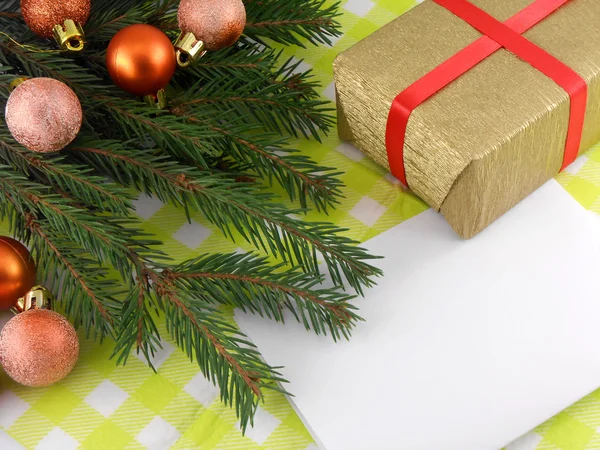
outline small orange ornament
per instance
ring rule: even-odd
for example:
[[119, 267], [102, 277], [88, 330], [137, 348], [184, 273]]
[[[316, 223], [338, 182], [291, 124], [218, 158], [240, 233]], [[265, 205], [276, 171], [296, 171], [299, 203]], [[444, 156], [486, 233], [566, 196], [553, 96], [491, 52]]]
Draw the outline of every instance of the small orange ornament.
[[177, 51], [177, 63], [184, 68], [201, 57], [208, 51], [214, 51], [233, 45], [240, 37], [246, 25], [246, 10], [242, 0], [181, 0], [178, 10], [178, 22], [182, 33], [175, 44]]
[[6, 123], [13, 137], [21, 144], [32, 151], [42, 153], [55, 152], [61, 150], [73, 141], [79, 132], [82, 124], [83, 116], [81, 105], [78, 98], [71, 88], [57, 80], [43, 77], [24, 80], [17, 79], [14, 83], [19, 85], [12, 92], [6, 105], [5, 115]]
[[106, 63], [108, 71], [115, 84], [127, 92], [139, 96], [156, 95], [158, 91], [166, 87], [170, 81], [176, 69], [176, 60], [175, 51], [171, 42], [167, 35], [157, 28], [143, 24], [136, 24], [125, 28], [118, 32], [112, 39], [107, 50]]
[[54, 37], [63, 50], [80, 51], [84, 49], [84, 33], [82, 27], [87, 21], [90, 14], [91, 6], [91, 0], [73, 0], [69, 1], [49, 0], [21, 0], [20, 4], [24, 20], [34, 33], [41, 37], [48, 38]]
[[61, 315], [46, 308], [50, 307], [52, 302], [51, 293], [41, 286], [37, 286], [23, 298], [21, 306], [30, 308], [12, 318], [4, 327], [0, 335], [0, 364], [11, 378], [22, 385], [33, 387], [49, 386], [61, 380], [71, 372], [77, 361], [79, 354], [79, 341], [74, 327]]
[[24, 245], [17, 241], [8, 237], [0, 237], [0, 310], [8, 310], [16, 304], [19, 298], [26, 294], [35, 285], [36, 268], [32, 258], [28, 250]]

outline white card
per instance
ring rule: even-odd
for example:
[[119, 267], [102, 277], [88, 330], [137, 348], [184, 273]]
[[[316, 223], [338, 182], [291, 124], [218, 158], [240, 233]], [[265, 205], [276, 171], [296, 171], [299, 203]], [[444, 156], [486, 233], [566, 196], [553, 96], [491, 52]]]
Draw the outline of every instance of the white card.
[[465, 241], [456, 236], [441, 216], [430, 210], [384, 233], [364, 245], [374, 253], [387, 257], [378, 263], [387, 276], [362, 299], [355, 300], [366, 322], [358, 325], [350, 342], [333, 343], [329, 337], [316, 337], [290, 318], [285, 326], [237, 311], [236, 319], [272, 366], [285, 366], [282, 373], [291, 383], [285, 387], [296, 396], [291, 399], [323, 448], [331, 450], [497, 450], [600, 386], [600, 221], [574, 201], [556, 182], [552, 180], [472, 240]]

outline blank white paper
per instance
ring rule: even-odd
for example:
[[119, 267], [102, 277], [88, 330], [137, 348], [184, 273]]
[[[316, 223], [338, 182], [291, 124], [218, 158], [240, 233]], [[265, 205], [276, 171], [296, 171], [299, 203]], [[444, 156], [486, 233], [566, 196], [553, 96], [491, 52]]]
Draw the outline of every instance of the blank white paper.
[[285, 387], [294, 394], [293, 403], [322, 446], [329, 450], [497, 450], [600, 386], [600, 293], [598, 287], [600, 260], [600, 221], [574, 201], [556, 182], [552, 180], [471, 241], [460, 240], [440, 216], [430, 210], [376, 237], [364, 245], [374, 253], [386, 257], [377, 263], [387, 275], [357, 303], [366, 322], [358, 325], [350, 342], [333, 343], [329, 337], [316, 337], [291, 318], [283, 325], [237, 311], [235, 318], [272, 366], [285, 366], [282, 373], [291, 383]]

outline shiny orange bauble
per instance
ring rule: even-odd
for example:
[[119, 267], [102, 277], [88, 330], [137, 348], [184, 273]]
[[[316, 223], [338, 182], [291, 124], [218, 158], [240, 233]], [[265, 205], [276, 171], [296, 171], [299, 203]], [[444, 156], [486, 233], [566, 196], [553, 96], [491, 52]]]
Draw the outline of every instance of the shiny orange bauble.
[[112, 39], [107, 50], [106, 62], [108, 71], [115, 84], [127, 92], [139, 96], [152, 95], [167, 86], [176, 69], [176, 57], [174, 48], [168, 36], [159, 29], [149, 25], [137, 24], [125, 28], [118, 32]]
[[0, 310], [7, 310], [14, 306], [19, 298], [26, 294], [35, 285], [36, 268], [33, 260], [28, 250], [24, 245], [17, 241], [8, 237], [0, 237]]

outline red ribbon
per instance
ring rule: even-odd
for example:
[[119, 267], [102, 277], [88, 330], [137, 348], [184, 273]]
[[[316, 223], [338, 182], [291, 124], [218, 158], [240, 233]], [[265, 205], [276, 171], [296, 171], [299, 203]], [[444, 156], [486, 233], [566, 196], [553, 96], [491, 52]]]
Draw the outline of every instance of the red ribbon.
[[392, 174], [408, 187], [404, 163], [404, 145], [407, 126], [411, 113], [421, 104], [501, 48], [505, 48], [553, 80], [570, 95], [570, 117], [562, 170], [576, 159], [580, 148], [587, 104], [588, 88], [584, 79], [572, 69], [521, 35], [571, 0], [537, 0], [504, 23], [499, 21], [471, 3], [467, 0], [433, 0], [485, 35], [456, 54], [407, 88], [394, 99], [387, 122], [386, 141], [389, 162]]

